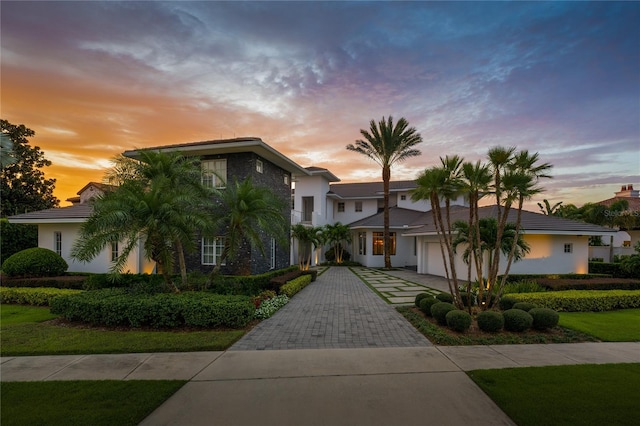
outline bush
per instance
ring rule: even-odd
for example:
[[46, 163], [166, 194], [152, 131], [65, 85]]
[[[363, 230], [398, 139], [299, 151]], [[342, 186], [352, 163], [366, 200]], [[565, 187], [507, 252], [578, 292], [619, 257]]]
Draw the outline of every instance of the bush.
[[463, 306], [468, 306], [473, 303], [473, 295], [469, 293], [465, 292], [460, 292], [460, 296]]
[[541, 292], [546, 291], [545, 287], [537, 282], [532, 280], [520, 280], [522, 281], [512, 282], [506, 283], [503, 289], [503, 294], [516, 293], [524, 293]]
[[633, 276], [628, 272], [623, 269], [621, 263], [597, 262], [589, 262], [588, 264], [589, 274], [606, 274], [615, 278], [638, 278]]
[[534, 303], [539, 307], [548, 308], [560, 312], [594, 312], [624, 309], [640, 308], [640, 290], [570, 290], [554, 292], [513, 294], [512, 296], [519, 301]]
[[36, 247], [38, 246], [38, 225], [32, 225], [11, 223], [5, 218], [0, 218], [0, 265], [12, 255], [26, 249]]
[[78, 290], [51, 288], [21, 288], [15, 287], [11, 288], [5, 287], [0, 287], [0, 302], [4, 304], [20, 304], [36, 306], [49, 306], [54, 298], [61, 296], [81, 293], [82, 291]]
[[478, 326], [482, 331], [491, 332], [499, 332], [504, 326], [504, 318], [502, 313], [494, 311], [483, 311], [478, 314], [476, 318]]
[[416, 295], [414, 303], [416, 307], [420, 308], [420, 301], [425, 298], [430, 297], [431, 297], [431, 295], [427, 293], [418, 293], [420, 294]]
[[464, 311], [460, 310], [453, 310], [446, 313], [445, 318], [447, 326], [453, 330], [461, 333], [467, 331], [470, 327], [472, 322], [472, 318], [470, 314]]
[[532, 309], [537, 307], [535, 304], [527, 302], [516, 302], [518, 303], [514, 303], [511, 309], [518, 309], [522, 310], [526, 312], [530, 311]]
[[67, 271], [68, 265], [64, 259], [56, 253], [45, 248], [35, 247], [18, 252], [9, 257], [2, 265], [3, 272], [9, 276], [40, 277], [52, 277], [62, 275]]
[[512, 308], [514, 304], [518, 302], [518, 300], [513, 297], [508, 296], [504, 296], [500, 298], [499, 302], [499, 306], [500, 310], [504, 311]]
[[437, 302], [431, 306], [431, 316], [436, 320], [438, 324], [442, 325], [446, 325], [446, 315], [449, 311], [456, 310], [456, 308], [453, 304], [445, 302]]
[[257, 295], [264, 290], [272, 290], [277, 291], [282, 283], [283, 285], [286, 281], [276, 284], [270, 282], [273, 278], [294, 271], [299, 271], [298, 265], [294, 265], [286, 268], [257, 275], [241, 276], [219, 275], [210, 285], [206, 290], [216, 294], [233, 295], [241, 295], [252, 296]]
[[435, 298], [438, 300], [442, 302], [449, 303], [453, 303], [454, 299], [452, 295], [449, 293], [440, 293], [435, 296]]
[[288, 282], [284, 285], [280, 287], [280, 293], [284, 294], [290, 298], [311, 283], [311, 275], [306, 274], [298, 277]]
[[509, 331], [520, 332], [525, 331], [531, 328], [533, 323], [533, 318], [529, 313], [519, 309], [510, 309], [503, 312], [504, 322], [504, 328]]
[[255, 312], [255, 318], [260, 319], [266, 319], [270, 317], [274, 314], [281, 308], [289, 302], [288, 296], [284, 295], [279, 295], [267, 300], [263, 301], [260, 306]]
[[545, 308], [533, 308], [527, 312], [532, 316], [533, 320], [533, 328], [539, 330], [544, 330], [549, 329], [554, 327], [558, 324], [559, 320], [559, 314], [555, 311], [551, 309]]
[[75, 289], [79, 290], [84, 289], [84, 285], [86, 280], [86, 276], [80, 275], [64, 275], [66, 276], [52, 277], [22, 278], [18, 277], [14, 278], [3, 276], [0, 285], [7, 287], [26, 287], [31, 288], [40, 287], [64, 289]]
[[431, 308], [434, 304], [438, 303], [442, 303], [434, 297], [432, 296], [424, 298], [420, 301], [420, 305], [419, 307], [420, 309], [426, 316], [431, 317]]
[[60, 315], [70, 321], [80, 321], [94, 325], [142, 327], [146, 326], [158, 328], [165, 327], [179, 327], [183, 326], [212, 328], [219, 327], [240, 328], [245, 326], [254, 318], [255, 308], [247, 296], [225, 296], [202, 292], [188, 292], [180, 294], [133, 294], [124, 289], [111, 288], [58, 297], [51, 302], [51, 312]]
[[[330, 263], [335, 262], [336, 257], [335, 255], [335, 251], [334, 247], [331, 247], [330, 249], [325, 252], [325, 260]], [[351, 259], [351, 255], [350, 252], [345, 249], [343, 251], [343, 258], [342, 256], [343, 264]]]
[[135, 287], [141, 289], [146, 288], [149, 293], [162, 292], [171, 291], [167, 289], [162, 275], [152, 274], [136, 274], [126, 273], [124, 274], [92, 274], [87, 276], [84, 286], [85, 290], [96, 290], [106, 288], [118, 288]]

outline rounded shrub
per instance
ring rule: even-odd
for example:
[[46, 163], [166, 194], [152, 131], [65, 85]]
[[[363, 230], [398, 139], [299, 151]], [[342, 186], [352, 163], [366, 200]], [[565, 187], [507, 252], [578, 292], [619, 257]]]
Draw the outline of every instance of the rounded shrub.
[[508, 296], [502, 296], [498, 302], [500, 310], [505, 311], [512, 308], [515, 303], [518, 303], [518, 300], [512, 297]]
[[453, 303], [453, 297], [451, 294], [447, 293], [440, 293], [436, 295], [435, 298], [441, 302], [449, 303]]
[[426, 298], [421, 299], [419, 308], [425, 315], [430, 317], [431, 315], [431, 306], [437, 303], [441, 303], [434, 297], [426, 297]]
[[436, 320], [438, 324], [442, 325], [446, 325], [446, 315], [449, 311], [456, 310], [456, 308], [453, 304], [445, 302], [437, 302], [431, 306], [431, 316]]
[[545, 308], [533, 308], [527, 312], [532, 316], [533, 320], [533, 328], [539, 330], [546, 330], [554, 327], [558, 324], [559, 320], [559, 314], [555, 311], [551, 309]]
[[60, 256], [56, 253], [48, 249], [38, 247], [26, 249], [14, 254], [6, 259], [2, 266], [3, 272], [9, 276], [42, 277], [50, 277], [63, 275], [68, 268], [67, 262]]
[[528, 312], [532, 309], [537, 307], [535, 304], [527, 302], [518, 302], [514, 304], [513, 305], [511, 309], [519, 309]]
[[502, 313], [494, 311], [483, 311], [478, 314], [476, 319], [478, 326], [482, 331], [491, 332], [499, 332], [504, 326], [505, 321]]
[[420, 301], [425, 298], [431, 296], [427, 293], [420, 293], [416, 295], [415, 300], [415, 306], [419, 308], [420, 306]]
[[520, 309], [510, 309], [503, 312], [504, 320], [504, 328], [509, 331], [520, 332], [525, 331], [531, 328], [533, 323], [533, 317], [527, 312]]
[[453, 330], [461, 333], [466, 331], [470, 328], [472, 321], [472, 317], [468, 312], [460, 310], [453, 310], [446, 313], [445, 317], [447, 326]]

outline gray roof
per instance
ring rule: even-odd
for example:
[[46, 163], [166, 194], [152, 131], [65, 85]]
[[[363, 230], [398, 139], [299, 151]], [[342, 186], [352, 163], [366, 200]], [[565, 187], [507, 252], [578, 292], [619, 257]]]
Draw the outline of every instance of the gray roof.
[[[340, 198], [383, 198], [383, 181], [378, 182], [352, 183], [330, 184], [330, 192]], [[414, 189], [417, 187], [415, 180], [407, 180], [405, 181], [394, 181], [390, 182], [390, 192], [395, 192], [406, 191]]]
[[[428, 217], [424, 213], [419, 211], [395, 207], [389, 207], [389, 219], [391, 228], [400, 228], [419, 227], [427, 223]], [[350, 228], [382, 228], [384, 225], [384, 212], [382, 211], [373, 215], [356, 221], [349, 224]]]
[[[616, 230], [588, 223], [522, 210], [521, 223], [522, 232], [525, 234], [554, 234], [577, 235], [600, 235], [617, 232]], [[403, 234], [408, 236], [419, 235], [434, 235], [436, 231], [432, 218], [432, 213], [430, 211], [425, 213], [428, 219], [425, 225], [415, 229], [413, 229]], [[465, 207], [454, 206], [457, 208], [452, 208], [451, 219], [452, 223], [458, 220], [468, 221], [469, 209]], [[480, 218], [493, 217], [497, 217], [497, 207], [494, 205], [479, 208], [478, 213]], [[517, 218], [517, 209], [513, 208], [509, 211], [508, 222], [515, 222]]]
[[22, 223], [26, 224], [49, 223], [80, 223], [85, 221], [92, 213], [92, 202], [87, 202], [67, 207], [46, 209], [8, 217], [9, 223]]

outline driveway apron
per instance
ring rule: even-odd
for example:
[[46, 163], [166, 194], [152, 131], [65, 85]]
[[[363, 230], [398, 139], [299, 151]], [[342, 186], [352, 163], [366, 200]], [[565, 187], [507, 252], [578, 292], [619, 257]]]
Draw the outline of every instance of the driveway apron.
[[331, 267], [293, 298], [271, 318], [261, 322], [228, 350], [262, 350], [307, 349], [406, 347], [418, 347], [433, 346], [430, 342], [412, 326], [391, 306], [386, 303], [346, 267]]

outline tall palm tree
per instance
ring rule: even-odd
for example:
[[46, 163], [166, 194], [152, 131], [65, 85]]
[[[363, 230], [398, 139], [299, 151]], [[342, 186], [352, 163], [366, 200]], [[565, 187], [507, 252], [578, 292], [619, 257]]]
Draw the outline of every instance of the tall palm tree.
[[[72, 249], [72, 257], [81, 261], [89, 261], [95, 257], [110, 243], [123, 242], [125, 246], [109, 270], [115, 275], [121, 272], [131, 253], [141, 239], [146, 257], [155, 262], [167, 285], [179, 292], [171, 277], [176, 251], [194, 249], [193, 234], [199, 229], [208, 229], [212, 223], [204, 207], [210, 200], [208, 191], [201, 186], [199, 178], [200, 169], [194, 161], [176, 153], [163, 153], [143, 150], [140, 154], [140, 161], [135, 162], [135, 174], [120, 180], [120, 185], [109, 190], [94, 201], [92, 213], [81, 228], [79, 237]], [[182, 264], [184, 255], [179, 255]]]
[[389, 212], [389, 184], [391, 176], [391, 167], [395, 164], [403, 161], [411, 157], [417, 156], [422, 153], [413, 147], [422, 142], [422, 138], [414, 127], [409, 127], [408, 121], [404, 118], [400, 118], [394, 127], [393, 119], [390, 115], [386, 120], [384, 116], [377, 124], [374, 120], [370, 120], [370, 127], [369, 131], [361, 129], [360, 132], [364, 139], [355, 140], [355, 144], [348, 144], [346, 149], [365, 155], [382, 167], [383, 192], [384, 204], [384, 230], [383, 234], [384, 248], [384, 258], [385, 268], [391, 269], [390, 251]]
[[333, 246], [335, 257], [335, 262], [339, 264], [343, 263], [344, 243], [350, 243], [352, 239], [351, 236], [350, 227], [339, 222], [334, 223], [336, 224], [327, 224], [324, 228], [325, 242]]
[[248, 249], [257, 248], [261, 254], [265, 254], [264, 237], [272, 237], [284, 242], [288, 235], [288, 224], [283, 212], [285, 204], [275, 193], [268, 188], [254, 185], [250, 177], [249, 177], [242, 181], [235, 179], [222, 190], [217, 195], [213, 212], [215, 219], [215, 227], [224, 237], [224, 246], [220, 261], [213, 270], [211, 275], [212, 279], [219, 273], [221, 265], [228, 259], [239, 259], [239, 274], [249, 276], [251, 272], [250, 257], [240, 255], [243, 248]]

